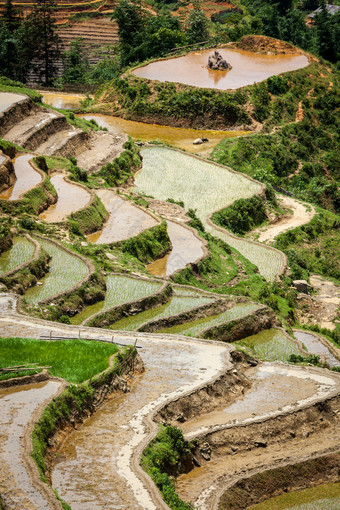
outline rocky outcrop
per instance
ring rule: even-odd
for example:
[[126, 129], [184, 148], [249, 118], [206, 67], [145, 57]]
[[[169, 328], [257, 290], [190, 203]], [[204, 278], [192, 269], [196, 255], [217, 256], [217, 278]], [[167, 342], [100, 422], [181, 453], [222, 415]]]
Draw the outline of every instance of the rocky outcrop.
[[13, 185], [15, 180], [15, 176], [14, 167], [12, 162], [8, 156], [4, 155], [0, 150], [0, 192], [1, 192]]
[[215, 50], [213, 54], [209, 56], [208, 61], [208, 68], [212, 70], [230, 70], [232, 67], [222, 56], [219, 52]]

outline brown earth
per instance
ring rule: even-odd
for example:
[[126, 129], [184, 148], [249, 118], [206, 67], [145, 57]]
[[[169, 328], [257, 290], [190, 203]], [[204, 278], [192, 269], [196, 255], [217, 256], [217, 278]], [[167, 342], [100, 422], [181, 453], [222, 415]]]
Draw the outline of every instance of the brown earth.
[[305, 52], [296, 47], [286, 42], [280, 40], [265, 36], [255, 35], [251, 35], [247, 36], [244, 36], [236, 45], [239, 49], [256, 52], [257, 53], [271, 55], [280, 55], [287, 54], [285, 55], [301, 54]]

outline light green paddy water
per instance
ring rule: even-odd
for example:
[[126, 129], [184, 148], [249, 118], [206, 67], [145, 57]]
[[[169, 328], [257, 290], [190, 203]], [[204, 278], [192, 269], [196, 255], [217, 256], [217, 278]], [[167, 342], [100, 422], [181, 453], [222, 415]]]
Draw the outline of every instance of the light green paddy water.
[[222, 313], [212, 316], [195, 320], [190, 322], [185, 323], [170, 327], [162, 330], [162, 333], [178, 334], [182, 334], [190, 336], [194, 336], [200, 334], [204, 330], [210, 327], [221, 324], [230, 320], [235, 319], [241, 316], [256, 310], [260, 307], [257, 304], [249, 303], [246, 304], [242, 303]]
[[279, 330], [273, 329], [264, 330], [257, 334], [256, 334], [234, 343], [241, 346], [250, 348], [254, 353], [264, 359], [271, 361], [288, 361], [291, 354], [301, 354], [296, 344]]
[[213, 302], [213, 299], [205, 297], [197, 297], [199, 298], [189, 297], [174, 296], [165, 304], [152, 309], [147, 310], [134, 316], [127, 317], [118, 321], [111, 325], [111, 329], [123, 330], [127, 330], [131, 331], [136, 329], [146, 322], [170, 316], [182, 312], [188, 311], [199, 306]]
[[207, 217], [216, 210], [224, 208], [240, 198], [250, 198], [261, 190], [261, 184], [251, 180], [242, 174], [232, 172], [211, 162], [198, 159], [192, 156], [162, 147], [150, 147], [143, 149], [143, 168], [137, 175], [135, 180], [136, 190], [162, 200], [169, 198], [184, 201], [186, 209], [192, 208], [197, 210], [197, 214], [204, 224], [208, 232], [224, 241], [237, 250], [259, 268], [261, 274], [268, 280], [273, 280], [283, 266], [283, 258], [282, 254], [263, 245], [258, 245], [244, 239], [232, 237], [227, 231], [222, 232], [207, 224]]
[[288, 509], [297, 510], [338, 510], [340, 507], [340, 483], [330, 483], [307, 489], [293, 492], [269, 499], [262, 503], [248, 507], [252, 510], [284, 510]]
[[85, 308], [71, 319], [71, 323], [79, 325], [85, 320], [98, 312], [102, 312], [117, 305], [121, 304], [141, 298], [153, 293], [160, 288], [162, 284], [157, 282], [130, 278], [126, 276], [118, 275], [108, 275], [106, 279], [106, 291], [105, 300], [89, 306]]
[[26, 262], [32, 259], [35, 249], [34, 244], [26, 239], [25, 237], [18, 237], [14, 239], [11, 249], [4, 252], [0, 255], [0, 274], [5, 273]]
[[89, 270], [84, 262], [50, 242], [45, 240], [38, 240], [42, 247], [52, 258], [50, 261], [50, 270], [45, 277], [41, 278], [42, 285], [37, 285], [27, 290], [24, 297], [29, 302], [35, 304], [54, 295], [68, 290], [78, 283], [87, 275]]

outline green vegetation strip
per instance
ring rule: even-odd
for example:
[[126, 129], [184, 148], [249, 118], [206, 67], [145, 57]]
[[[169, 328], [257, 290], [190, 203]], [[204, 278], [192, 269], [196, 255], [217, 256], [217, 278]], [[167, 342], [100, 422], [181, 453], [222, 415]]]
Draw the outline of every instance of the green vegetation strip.
[[91, 204], [87, 207], [70, 215], [70, 219], [69, 221], [71, 229], [74, 234], [88, 234], [97, 231], [101, 229], [106, 218], [108, 213], [105, 207], [98, 196], [96, 194]]
[[291, 355], [299, 355], [300, 353], [297, 344], [281, 331], [273, 329], [264, 330], [257, 334], [246, 338], [240, 341], [236, 342], [237, 345], [251, 349], [255, 354], [263, 359], [271, 361], [278, 361], [287, 362]]
[[190, 310], [199, 306], [213, 302], [213, 298], [203, 297], [196, 298], [192, 297], [187, 297], [173, 296], [169, 302], [161, 306], [147, 310], [134, 316], [124, 318], [112, 324], [110, 329], [132, 330], [136, 329], [146, 322], [147, 322], [176, 314]]
[[168, 426], [166, 427], [161, 426], [156, 438], [144, 450], [141, 463], [143, 468], [150, 476], [161, 492], [164, 500], [171, 509], [176, 510], [193, 510], [193, 506], [189, 503], [182, 501], [176, 493], [173, 481], [169, 475], [176, 474], [178, 464], [181, 458], [190, 453], [190, 444], [185, 441], [181, 430], [175, 427]]
[[3, 252], [0, 256], [0, 274], [8, 272], [20, 265], [32, 259], [35, 249], [34, 244], [26, 239], [25, 237], [18, 237], [14, 239], [12, 248], [10, 250]]
[[[0, 368], [8, 367], [28, 363], [37, 363], [41, 366], [52, 366], [49, 370], [51, 375], [62, 378], [73, 383], [80, 383], [88, 379], [95, 374], [105, 370], [108, 366], [108, 358], [118, 350], [117, 345], [102, 342], [78, 340], [43, 341], [43, 340], [23, 338], [0, 338]], [[19, 374], [11, 373], [11, 375], [0, 375], [0, 380], [11, 378]], [[27, 373], [20, 372], [19, 375]]]
[[259, 305], [252, 303], [248, 303], [244, 304], [240, 304], [220, 314], [208, 317], [198, 319], [193, 321], [178, 325], [168, 328], [162, 330], [162, 333], [179, 334], [183, 334], [189, 336], [193, 336], [198, 335], [204, 330], [208, 328], [228, 321], [229, 320], [235, 319], [252, 312], [259, 308]]
[[118, 305], [144, 297], [160, 289], [161, 283], [153, 281], [131, 278], [120, 275], [108, 275], [106, 279], [106, 288], [105, 301], [101, 301], [87, 307], [78, 314], [71, 318], [71, 324], [80, 324], [85, 320], [95, 314], [106, 310]]
[[50, 242], [45, 240], [38, 240], [42, 247], [52, 258], [50, 262], [50, 272], [41, 280], [42, 285], [33, 287], [26, 292], [25, 298], [28, 302], [36, 304], [41, 301], [68, 290], [83, 280], [89, 271], [85, 263], [77, 257], [72, 255], [61, 248]]

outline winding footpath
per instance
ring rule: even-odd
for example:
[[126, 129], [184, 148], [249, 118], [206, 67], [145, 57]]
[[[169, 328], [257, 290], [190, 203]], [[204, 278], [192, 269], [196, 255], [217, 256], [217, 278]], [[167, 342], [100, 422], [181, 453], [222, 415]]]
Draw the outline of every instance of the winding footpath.
[[[183, 337], [142, 333], [115, 332], [93, 328], [80, 327], [48, 322], [22, 315], [17, 312], [17, 296], [3, 293], [0, 297], [0, 325], [3, 336], [37, 337], [48, 334], [88, 338], [104, 341], [115, 341], [125, 344], [131, 344], [137, 340], [147, 370], [133, 386], [131, 392], [111, 401], [68, 438], [61, 452], [60, 461], [52, 472], [53, 486], [71, 506], [73, 510], [93, 508], [94, 500], [98, 509], [124, 508], [131, 509], [160, 510], [168, 508], [161, 499], [157, 490], [139, 466], [140, 456], [144, 448], [155, 434], [158, 428], [152, 419], [156, 411], [170, 401], [205, 385], [232, 367], [229, 355], [233, 349], [231, 345]], [[284, 380], [282, 392], [288, 388], [285, 376], [296, 390], [285, 395], [284, 406], [274, 400], [271, 405], [270, 413], [283, 414], [308, 404], [321, 400], [340, 392], [340, 376], [336, 374], [315, 374], [313, 370], [290, 367], [274, 364], [266, 364], [255, 370], [258, 382], [256, 391], [265, 391], [260, 382], [267, 380], [261, 372], [269, 372], [274, 378], [277, 370], [286, 372], [276, 377], [275, 386], [280, 386], [280, 380]], [[261, 410], [254, 399], [251, 420], [261, 419]], [[16, 478], [18, 489], [25, 491], [20, 478]], [[14, 504], [11, 508], [21, 508]], [[203, 483], [202, 489], [208, 487]]]

